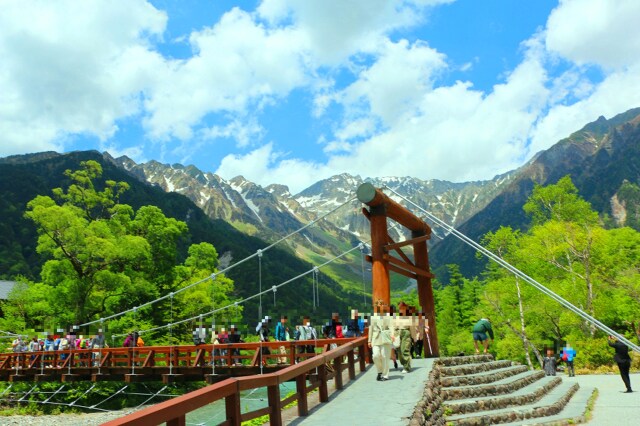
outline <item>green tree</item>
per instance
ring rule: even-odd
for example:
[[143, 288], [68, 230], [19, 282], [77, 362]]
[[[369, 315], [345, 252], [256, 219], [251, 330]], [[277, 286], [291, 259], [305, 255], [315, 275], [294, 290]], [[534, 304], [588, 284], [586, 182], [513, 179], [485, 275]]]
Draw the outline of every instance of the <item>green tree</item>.
[[[184, 265], [178, 265], [178, 244], [188, 231], [185, 223], [165, 216], [159, 208], [145, 205], [136, 212], [128, 205], [119, 203], [119, 197], [129, 186], [123, 182], [106, 181], [101, 191], [94, 182], [103, 174], [100, 164], [94, 161], [81, 162], [81, 170], [64, 172], [72, 182], [66, 190], [58, 188], [53, 191], [55, 197], [39, 196], [28, 203], [26, 215], [37, 225], [38, 237], [37, 252], [49, 258], [41, 271], [42, 283], [27, 283], [14, 300], [14, 313], [21, 317], [26, 327], [35, 320], [29, 310], [17, 310], [18, 300], [30, 300], [31, 294], [38, 294], [54, 312], [42, 311], [38, 320], [44, 315], [56, 317], [60, 325], [79, 324], [138, 306], [163, 294], [180, 289], [215, 272], [217, 264], [217, 253], [211, 244], [205, 243], [192, 246]], [[184, 315], [207, 309], [217, 300], [222, 304], [233, 291], [233, 282], [221, 275], [215, 283], [203, 284], [180, 293], [176, 301], [184, 307]], [[115, 326], [127, 327], [142, 324], [161, 324], [168, 320], [170, 310], [148, 307], [133, 315], [114, 322]]]

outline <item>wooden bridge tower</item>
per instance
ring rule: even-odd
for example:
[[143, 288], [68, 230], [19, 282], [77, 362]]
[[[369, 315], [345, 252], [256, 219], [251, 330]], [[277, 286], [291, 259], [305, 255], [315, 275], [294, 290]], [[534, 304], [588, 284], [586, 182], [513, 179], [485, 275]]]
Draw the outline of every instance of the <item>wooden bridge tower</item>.
[[[372, 299], [374, 312], [388, 309], [390, 302], [390, 285], [389, 270], [416, 280], [420, 305], [427, 318], [430, 328], [429, 337], [431, 349], [431, 356], [439, 356], [439, 348], [436, 329], [434, 299], [431, 280], [434, 276], [430, 271], [428, 258], [427, 241], [431, 235], [431, 228], [422, 220], [369, 183], [364, 183], [356, 190], [359, 201], [367, 205], [369, 209], [363, 208], [362, 212], [369, 219], [371, 226], [371, 238], [372, 254], [366, 258], [372, 265]], [[387, 218], [392, 219], [411, 231], [411, 239], [398, 243], [393, 241], [388, 232]], [[400, 248], [406, 246], [412, 246], [414, 254], [413, 262]], [[399, 258], [392, 256], [393, 251], [398, 254]], [[429, 346], [425, 341], [425, 350], [429, 350]]]

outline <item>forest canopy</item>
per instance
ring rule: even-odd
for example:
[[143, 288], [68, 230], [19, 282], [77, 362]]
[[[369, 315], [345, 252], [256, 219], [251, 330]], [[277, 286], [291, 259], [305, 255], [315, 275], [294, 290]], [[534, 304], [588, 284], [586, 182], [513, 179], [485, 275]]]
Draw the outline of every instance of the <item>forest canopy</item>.
[[[136, 210], [120, 201], [120, 196], [130, 188], [127, 182], [101, 181], [102, 167], [97, 161], [83, 161], [79, 170], [64, 172], [71, 182], [67, 188], [55, 188], [51, 196], [37, 196], [28, 203], [25, 215], [36, 224], [38, 235], [37, 252], [46, 259], [38, 282], [21, 278], [3, 307], [4, 317], [0, 321], [2, 329], [17, 332], [33, 331], [52, 334], [61, 329], [68, 330], [70, 326], [98, 320], [144, 304], [161, 296], [179, 292], [171, 297], [105, 323], [108, 334], [161, 326], [181, 318], [189, 318], [224, 305], [232, 304], [233, 281], [223, 275], [216, 275], [215, 280], [207, 278], [218, 271], [218, 253], [211, 243], [203, 242], [189, 246], [187, 259], [178, 264], [178, 245], [183, 242], [188, 230], [186, 223], [166, 216], [157, 206], [144, 206]], [[241, 307], [235, 307], [219, 316], [239, 319]], [[197, 282], [201, 282], [185, 291], [179, 290]], [[165, 342], [168, 338], [164, 335], [158, 339]], [[78, 330], [87, 334], [92, 330]]]

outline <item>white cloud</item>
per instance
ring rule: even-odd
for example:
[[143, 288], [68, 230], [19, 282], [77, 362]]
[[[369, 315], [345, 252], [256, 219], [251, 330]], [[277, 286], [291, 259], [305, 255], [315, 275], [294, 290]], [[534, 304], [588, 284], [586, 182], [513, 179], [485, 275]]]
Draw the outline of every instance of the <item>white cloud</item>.
[[166, 70], [159, 74], [157, 83], [144, 104], [149, 114], [145, 121], [145, 126], [152, 138], [163, 140], [173, 137], [184, 140], [193, 138], [193, 127], [199, 125], [206, 115], [212, 113], [230, 113], [244, 115], [248, 107], [260, 108], [261, 104], [286, 95], [293, 89], [305, 83], [307, 78], [304, 51], [304, 41], [290, 28], [275, 29], [271, 30], [255, 22], [248, 13], [236, 8], [224, 14], [219, 22], [212, 27], [191, 34], [190, 42], [195, 54], [188, 59], [168, 61]]
[[387, 42], [383, 43], [379, 50], [377, 59], [371, 66], [360, 73], [358, 80], [341, 92], [333, 96], [336, 100], [344, 104], [348, 111], [347, 116], [348, 121], [363, 113], [378, 117], [385, 126], [390, 126], [414, 109], [422, 96], [431, 90], [433, 83], [434, 76], [446, 67], [444, 56], [422, 42], [410, 44], [404, 39], [397, 43]]
[[166, 15], [143, 1], [88, 2], [68, 0], [55, 3], [35, 1], [3, 1], [0, 16], [0, 125], [4, 139], [0, 154], [36, 151], [43, 149], [63, 150], [68, 134], [81, 134], [94, 135], [103, 140], [114, 134], [117, 129], [116, 120], [139, 112], [139, 92], [143, 89], [150, 72], [158, 61], [158, 56], [150, 50], [148, 37], [162, 34], [166, 21]]
[[117, 158], [122, 156], [126, 156], [131, 159], [138, 163], [148, 161], [144, 153], [144, 147], [140, 146], [119, 147], [112, 141], [104, 141], [99, 144], [99, 150], [102, 152], [107, 151], [112, 157]]
[[605, 68], [617, 68], [631, 65], [637, 62], [640, 55], [640, 26], [637, 22], [640, 18], [640, 3], [636, 0], [564, 0], [551, 14], [547, 23], [546, 45], [548, 50], [578, 64], [590, 63], [599, 65]]
[[392, 30], [414, 26], [424, 20], [425, 9], [439, 4], [452, 2], [454, 0], [400, 0], [396, 1], [380, 0], [369, 0], [365, 2], [356, 0], [318, 0], [314, 1], [276, 0], [264, 0], [257, 10], [260, 16], [275, 24], [292, 20], [296, 28], [307, 38], [319, 65], [338, 65], [356, 52], [368, 52], [377, 50], [377, 44]]
[[[547, 148], [602, 115], [608, 118], [632, 108], [640, 106], [640, 27], [637, 23], [640, 16], [640, 2], [633, 0], [608, 1], [604, 0], [564, 0], [550, 15], [544, 35], [546, 47], [550, 55], [559, 56], [575, 64], [567, 71], [555, 79], [551, 106], [532, 131], [530, 153], [535, 153]], [[588, 76], [588, 63], [601, 67], [603, 74], [602, 81], [591, 81]]]
[[253, 117], [245, 120], [236, 119], [229, 123], [223, 126], [214, 126], [201, 130], [199, 138], [205, 140], [212, 140], [220, 138], [230, 138], [236, 140], [238, 147], [247, 147], [257, 142], [263, 137], [265, 130]]
[[637, 64], [624, 70], [607, 76], [604, 81], [597, 85], [589, 96], [579, 101], [569, 105], [560, 104], [553, 107], [537, 125], [531, 136], [531, 153], [546, 149], [559, 140], [568, 136], [588, 123], [595, 120], [602, 115], [608, 118], [632, 108], [640, 106], [640, 60]]

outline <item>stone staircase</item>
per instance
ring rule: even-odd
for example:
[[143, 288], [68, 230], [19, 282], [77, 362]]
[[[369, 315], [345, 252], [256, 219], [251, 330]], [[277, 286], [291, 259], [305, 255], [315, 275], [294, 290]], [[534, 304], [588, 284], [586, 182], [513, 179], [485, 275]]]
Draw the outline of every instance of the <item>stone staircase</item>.
[[559, 376], [546, 376], [541, 370], [531, 371], [526, 366], [514, 363], [508, 360], [496, 361], [490, 355], [443, 358], [435, 361], [429, 381], [433, 385], [425, 391], [425, 397], [420, 409], [426, 414], [417, 424], [478, 426], [497, 424], [520, 425], [563, 425], [583, 423], [587, 402], [595, 389], [581, 389], [577, 382], [564, 380]]

